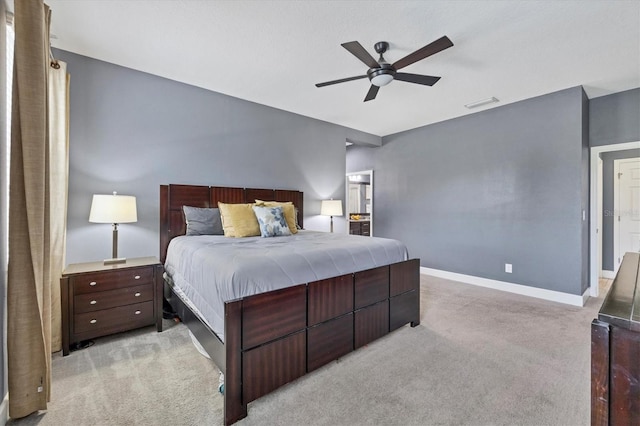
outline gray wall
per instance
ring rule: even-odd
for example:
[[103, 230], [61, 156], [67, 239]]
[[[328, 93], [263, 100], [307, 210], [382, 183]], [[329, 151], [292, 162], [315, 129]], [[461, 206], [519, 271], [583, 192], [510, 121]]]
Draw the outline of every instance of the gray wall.
[[[588, 178], [587, 123], [586, 99], [581, 88], [577, 87], [385, 137], [381, 148], [347, 147], [347, 172], [372, 168], [375, 174], [374, 197], [375, 235], [396, 238], [406, 243], [412, 256], [421, 258], [421, 266], [574, 294], [582, 294], [587, 287], [588, 257], [585, 253], [588, 217], [582, 221], [582, 210], [587, 214]], [[504, 263], [513, 263], [513, 274], [504, 273]]]
[[[67, 63], [71, 75], [70, 98], [70, 156], [67, 264], [111, 257], [111, 225], [88, 223], [92, 194], [117, 192], [137, 197], [138, 223], [120, 225], [119, 255], [128, 257], [159, 255], [159, 184], [176, 183], [267, 188], [298, 189], [305, 192], [305, 228], [328, 231], [330, 218], [319, 216], [321, 199], [343, 198], [345, 193], [345, 140], [376, 142], [380, 137], [231, 97], [56, 49], [54, 55]], [[336, 232], [346, 232], [346, 221], [335, 217]]]
[[629, 142], [640, 141], [640, 88], [630, 90], [596, 98], [590, 100], [590, 111], [589, 132], [590, 146], [598, 146]]
[[614, 215], [611, 214], [614, 212], [614, 182], [615, 178], [614, 171], [614, 160], [640, 157], [640, 149], [626, 150], [602, 153], [601, 157], [603, 161], [603, 192], [602, 231], [602, 269], [612, 271], [615, 269], [614, 256]]

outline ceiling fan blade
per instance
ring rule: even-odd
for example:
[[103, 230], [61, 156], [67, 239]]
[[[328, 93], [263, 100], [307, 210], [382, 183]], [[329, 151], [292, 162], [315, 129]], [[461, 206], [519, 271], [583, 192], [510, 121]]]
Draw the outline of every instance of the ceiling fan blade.
[[335, 84], [346, 82], [359, 79], [365, 78], [368, 76], [366, 75], [361, 75], [363, 76], [358, 76], [352, 77], [336, 80], [315, 84], [317, 88]]
[[397, 80], [413, 83], [425, 85], [429, 86], [433, 86], [441, 77], [423, 75], [406, 73], [396, 73], [394, 79]]
[[394, 63], [393, 66], [396, 70], [398, 70], [416, 62], [426, 58], [434, 54], [453, 46], [453, 44], [447, 36], [444, 36], [439, 39], [410, 54], [399, 60]]
[[375, 99], [379, 89], [379, 86], [371, 85], [371, 86], [364, 100], [364, 102], [366, 102]]
[[351, 41], [353, 42], [342, 43], [341, 45], [347, 50], [368, 66], [370, 68], [375, 68], [380, 67], [378, 63], [364, 48], [358, 41]]

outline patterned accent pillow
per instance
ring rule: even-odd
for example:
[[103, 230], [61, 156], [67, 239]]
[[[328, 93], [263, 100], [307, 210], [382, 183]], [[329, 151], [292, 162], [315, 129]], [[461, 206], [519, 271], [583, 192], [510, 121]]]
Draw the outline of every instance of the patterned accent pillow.
[[203, 208], [187, 206], [183, 206], [184, 215], [186, 224], [186, 235], [224, 235], [220, 213], [218, 208]]
[[291, 233], [284, 215], [282, 207], [278, 206], [271, 207], [253, 206], [254, 211], [260, 227], [261, 237], [290, 236]]
[[284, 216], [290, 231], [293, 234], [297, 233], [298, 229], [296, 225], [297, 217], [297, 210], [294, 206], [292, 202], [288, 202], [266, 201], [256, 199], [255, 202], [257, 206], [276, 207], [281, 207], [283, 211]]

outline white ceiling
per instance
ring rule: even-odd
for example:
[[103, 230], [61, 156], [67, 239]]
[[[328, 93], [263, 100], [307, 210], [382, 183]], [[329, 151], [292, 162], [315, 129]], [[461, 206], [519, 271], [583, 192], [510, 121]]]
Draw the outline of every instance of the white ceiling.
[[[65, 50], [296, 113], [382, 136], [582, 84], [590, 98], [640, 87], [640, 1], [518, 1], [434, 1], [192, 1], [46, 0], [52, 10], [52, 46]], [[405, 68], [403, 72], [441, 76], [441, 80], [432, 87], [396, 81], [380, 89], [376, 100], [362, 103], [370, 85], [367, 78], [317, 89], [315, 83], [364, 74], [368, 68], [339, 44], [356, 39], [377, 59], [373, 46], [378, 41], [389, 41], [390, 49], [384, 58], [393, 62], [446, 34], [455, 46]], [[493, 96], [501, 102], [469, 111], [464, 104]]]

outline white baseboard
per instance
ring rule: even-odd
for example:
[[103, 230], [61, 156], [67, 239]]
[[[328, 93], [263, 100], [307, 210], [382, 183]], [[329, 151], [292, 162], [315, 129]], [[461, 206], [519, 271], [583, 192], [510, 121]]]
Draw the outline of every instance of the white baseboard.
[[6, 393], [2, 402], [0, 405], [0, 424], [3, 426], [8, 422], [8, 393]]
[[420, 273], [433, 276], [452, 280], [460, 282], [523, 295], [547, 300], [582, 307], [586, 302], [589, 297], [589, 288], [581, 295], [576, 295], [512, 283], [500, 281], [435, 269], [423, 267], [420, 267]]
[[607, 270], [602, 270], [601, 273], [601, 277], [607, 279], [615, 279], [616, 275], [615, 271]]

